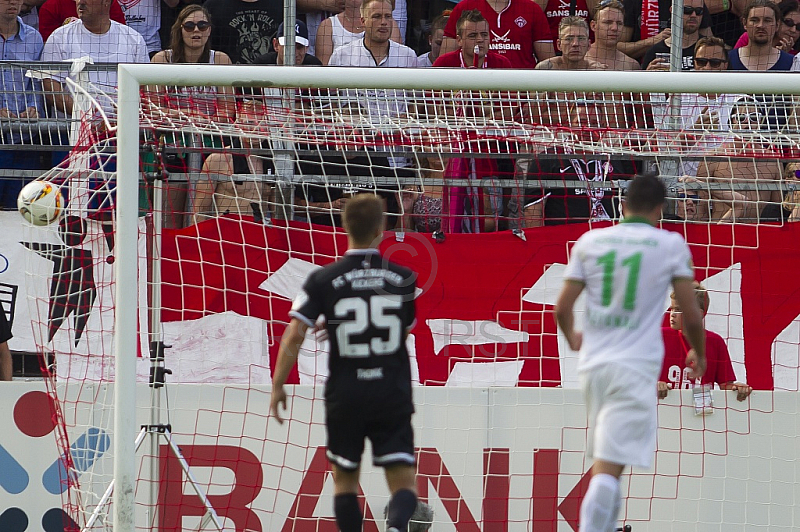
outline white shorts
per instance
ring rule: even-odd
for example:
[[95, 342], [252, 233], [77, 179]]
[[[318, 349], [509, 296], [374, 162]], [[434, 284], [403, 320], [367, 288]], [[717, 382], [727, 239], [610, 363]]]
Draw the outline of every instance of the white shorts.
[[579, 377], [587, 405], [588, 427], [587, 455], [591, 458], [618, 464], [648, 468], [652, 465], [655, 451], [657, 428], [657, 375], [647, 376], [621, 363], [608, 363], [580, 373]]

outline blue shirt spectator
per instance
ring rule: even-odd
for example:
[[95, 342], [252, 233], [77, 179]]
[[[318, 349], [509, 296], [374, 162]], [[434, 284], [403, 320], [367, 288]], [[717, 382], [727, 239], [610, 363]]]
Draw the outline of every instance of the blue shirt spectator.
[[[0, 70], [0, 119], [37, 119], [42, 106], [41, 89], [32, 79], [25, 76], [26, 67], [6, 64]], [[21, 0], [0, 0], [0, 5], [7, 3], [10, 9], [0, 9], [0, 49], [3, 61], [19, 61], [34, 62], [39, 60], [43, 49], [43, 39], [37, 30], [23, 22], [19, 15], [22, 4]], [[17, 196], [26, 179], [15, 176], [2, 175], [4, 169], [26, 170], [39, 168], [39, 151], [0, 149], [0, 207], [15, 208]], [[12, 126], [0, 128], [0, 144], [31, 144], [31, 136], [20, 128]]]
[[[25, 77], [25, 72], [29, 67], [10, 67], [6, 66], [2, 69], [0, 78], [2, 85], [0, 92], [0, 117], [14, 116], [19, 117], [36, 118], [42, 106], [41, 89], [34, 87], [33, 79]], [[17, 17], [18, 31], [9, 38], [0, 37], [0, 43], [3, 61], [19, 61], [34, 62], [40, 59], [43, 47], [43, 42], [42, 38], [37, 30], [23, 22], [21, 18]]]

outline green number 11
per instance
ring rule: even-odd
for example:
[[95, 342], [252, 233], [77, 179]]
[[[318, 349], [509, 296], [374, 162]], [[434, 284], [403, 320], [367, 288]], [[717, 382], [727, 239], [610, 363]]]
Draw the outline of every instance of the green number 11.
[[[642, 256], [642, 252], [637, 252], [621, 261], [621, 265], [629, 269], [624, 298], [623, 307], [626, 311], [635, 309], [636, 292]], [[597, 264], [603, 266], [602, 306], [609, 306], [612, 300], [614, 271], [616, 267], [617, 258], [616, 251], [611, 251], [597, 258]]]

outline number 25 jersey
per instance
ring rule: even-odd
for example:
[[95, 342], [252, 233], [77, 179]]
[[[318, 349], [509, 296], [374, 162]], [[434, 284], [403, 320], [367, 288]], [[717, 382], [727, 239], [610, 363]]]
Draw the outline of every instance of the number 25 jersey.
[[391, 407], [397, 414], [400, 409], [412, 412], [410, 363], [405, 341], [407, 331], [413, 327], [415, 319], [415, 305], [416, 275], [410, 270], [390, 262], [382, 257], [376, 249], [348, 250], [342, 259], [312, 273], [306, 281], [289, 314], [312, 327], [320, 315], [324, 315], [330, 342], [329, 374], [325, 394], [329, 408], [339, 403], [360, 403], [365, 407], [372, 406]]

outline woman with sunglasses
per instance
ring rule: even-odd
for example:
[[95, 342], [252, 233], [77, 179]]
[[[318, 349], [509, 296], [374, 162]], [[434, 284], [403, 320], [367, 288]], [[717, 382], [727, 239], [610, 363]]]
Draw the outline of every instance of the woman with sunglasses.
[[[152, 63], [182, 63], [231, 64], [230, 58], [223, 52], [210, 49], [211, 24], [209, 12], [202, 5], [190, 4], [181, 11], [171, 29], [171, 45], [169, 49], [158, 52], [152, 59]], [[235, 115], [235, 105], [232, 87], [169, 87], [166, 93], [160, 91], [159, 107], [166, 110], [169, 115], [175, 117], [185, 116], [195, 118], [207, 119], [220, 122], [231, 122]]]
[[[229, 123], [234, 120], [236, 111], [232, 87], [150, 87], [147, 91], [154, 115], [169, 116], [172, 120], [199, 123], [206, 122]], [[210, 49], [210, 38], [212, 27], [208, 11], [202, 5], [190, 4], [181, 11], [172, 27], [170, 48], [159, 52], [151, 59], [153, 64], [193, 63], [228, 65], [232, 62], [226, 53]], [[184, 210], [195, 211], [198, 203], [209, 203], [205, 201], [214, 191], [216, 185], [206, 178], [192, 181], [188, 188], [183, 182], [170, 187], [167, 193], [167, 226], [182, 226]], [[174, 149], [195, 143], [191, 138], [173, 135], [162, 140], [166, 148], [163, 161], [164, 169], [171, 172], [185, 173], [198, 170], [189, 168], [188, 155]], [[206, 136], [202, 140], [205, 146], [219, 145], [219, 140]], [[188, 195], [188, 205], [183, 209]]]
[[[773, 40], [774, 47], [794, 55], [798, 53], [795, 47], [800, 36], [800, 2], [797, 0], [782, 0], [778, 5], [781, 15], [781, 21]], [[733, 48], [740, 48], [746, 46], [749, 42], [748, 34], [744, 32]]]

